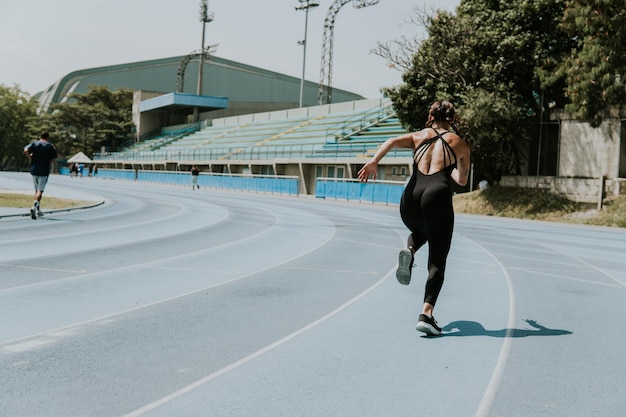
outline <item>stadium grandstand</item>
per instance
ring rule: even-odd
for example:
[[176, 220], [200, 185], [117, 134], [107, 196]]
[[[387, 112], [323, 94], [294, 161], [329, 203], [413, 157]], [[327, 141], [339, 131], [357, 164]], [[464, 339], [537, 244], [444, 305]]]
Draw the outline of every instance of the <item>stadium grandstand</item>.
[[[160, 134], [115, 152], [103, 152], [93, 156], [100, 169], [188, 172], [193, 164], [205, 173], [239, 175], [293, 176], [298, 178], [299, 193], [315, 194], [315, 183], [318, 178], [328, 178], [347, 179], [356, 178], [356, 173], [386, 139], [406, 132], [400, 123], [388, 99], [372, 99], [333, 104], [242, 115], [206, 120], [196, 125], [173, 126], [162, 130]], [[380, 180], [403, 181], [410, 173], [412, 158], [410, 150], [394, 150], [381, 164]]]
[[[297, 194], [315, 194], [318, 178], [353, 179], [358, 170], [387, 138], [407, 132], [400, 124], [388, 98], [366, 99], [357, 94], [333, 88], [333, 104], [317, 105], [318, 83], [304, 82], [302, 108], [298, 104], [301, 79], [212, 56], [203, 61], [202, 91], [209, 95], [194, 95], [199, 66], [190, 56], [175, 57], [75, 71], [67, 75], [45, 91], [39, 97], [41, 110], [46, 111], [52, 103], [64, 102], [70, 93], [85, 93], [91, 85], [106, 86], [110, 89], [127, 88], [134, 90], [133, 119], [138, 132], [134, 141], [119, 149], [105, 149], [92, 156], [101, 176], [138, 179], [140, 175], [157, 172], [188, 173], [192, 165], [197, 165], [205, 179], [208, 175], [250, 176], [268, 176], [297, 178]], [[410, 174], [412, 160], [410, 151], [395, 151], [381, 163], [380, 179], [403, 183]]]

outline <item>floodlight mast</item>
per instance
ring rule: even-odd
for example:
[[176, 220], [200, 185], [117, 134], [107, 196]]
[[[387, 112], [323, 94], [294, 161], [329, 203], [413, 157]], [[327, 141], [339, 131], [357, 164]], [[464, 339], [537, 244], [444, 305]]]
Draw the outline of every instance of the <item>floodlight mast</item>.
[[176, 92], [180, 93], [184, 93], [184, 78], [187, 65], [194, 59], [200, 58], [203, 53], [204, 57], [208, 59], [214, 54], [217, 49], [218, 44], [213, 44], [205, 47], [204, 51], [200, 50], [196, 50], [190, 53], [183, 58], [180, 63], [177, 71]]
[[300, 84], [299, 107], [302, 108], [303, 106], [303, 100], [304, 86], [306, 63], [306, 48], [307, 42], [308, 20], [308, 16], [309, 10], [318, 6], [319, 6], [319, 2], [308, 0], [299, 0], [301, 5], [294, 8], [298, 11], [303, 10], [305, 11], [305, 20], [304, 39], [297, 43], [303, 46], [303, 54], [302, 75]]
[[197, 95], [202, 95], [202, 87], [203, 69], [205, 53], [205, 31], [206, 23], [210, 23], [214, 18], [214, 14], [208, 12], [208, 0], [201, 0], [200, 7], [200, 20], [202, 23], [202, 41], [200, 57], [199, 64], [198, 76]]
[[353, 7], [357, 8], [363, 8], [377, 4], [381, 0], [335, 0], [328, 10], [324, 23], [324, 27], [322, 51], [322, 57], [320, 75], [320, 81], [318, 93], [318, 101], [320, 105], [332, 103], [332, 75], [333, 53], [334, 29], [336, 17], [340, 9], [346, 4], [352, 1]]

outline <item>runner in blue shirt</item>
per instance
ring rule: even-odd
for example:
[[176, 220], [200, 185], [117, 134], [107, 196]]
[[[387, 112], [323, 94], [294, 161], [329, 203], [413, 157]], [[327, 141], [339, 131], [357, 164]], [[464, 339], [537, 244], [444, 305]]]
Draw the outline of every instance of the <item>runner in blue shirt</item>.
[[49, 135], [48, 131], [43, 131], [40, 136], [40, 139], [31, 143], [24, 147], [24, 152], [31, 160], [30, 170], [33, 180], [35, 190], [33, 206], [30, 211], [32, 220], [43, 216], [40, 206], [42, 195], [46, 185], [50, 171], [50, 165], [57, 157], [57, 153], [55, 147], [48, 141]]

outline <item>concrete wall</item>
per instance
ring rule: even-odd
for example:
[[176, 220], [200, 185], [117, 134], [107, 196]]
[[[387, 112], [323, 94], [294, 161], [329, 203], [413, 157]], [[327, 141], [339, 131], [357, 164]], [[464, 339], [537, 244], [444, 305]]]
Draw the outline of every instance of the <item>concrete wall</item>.
[[561, 112], [553, 112], [552, 121], [558, 120], [560, 124], [560, 129], [557, 176], [504, 176], [500, 181], [500, 185], [509, 186], [544, 189], [561, 194], [573, 201], [591, 203], [601, 202], [606, 197], [615, 196], [626, 193], [626, 179], [619, 177], [625, 171], [623, 158], [626, 153], [624, 146], [626, 132], [622, 132], [621, 114], [617, 108], [612, 111], [608, 112], [604, 121], [598, 128], [593, 128], [587, 123], [580, 122]]
[[620, 119], [607, 119], [597, 128], [592, 128], [589, 124], [568, 120], [561, 122], [561, 134], [558, 177], [581, 177], [596, 178], [602, 176], [609, 178], [619, 177], [620, 135]]
[[139, 112], [139, 105], [141, 101], [164, 95], [166, 93], [149, 91], [139, 90], [133, 93], [132, 117], [136, 128], [138, 138], [149, 132], [159, 129], [162, 125], [163, 121], [158, 119], [154, 114], [150, 115]]
[[626, 193], [626, 179], [586, 178], [564, 178], [544, 176], [504, 176], [500, 181], [500, 185], [505, 186], [514, 187], [544, 189], [560, 194], [575, 202], [595, 203], [607, 197], [620, 195]]

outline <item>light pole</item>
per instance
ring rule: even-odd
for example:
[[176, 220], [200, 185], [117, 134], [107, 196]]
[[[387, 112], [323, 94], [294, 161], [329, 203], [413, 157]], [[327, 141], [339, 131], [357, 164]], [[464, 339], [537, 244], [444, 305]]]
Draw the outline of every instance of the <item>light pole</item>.
[[[201, 0], [200, 7], [200, 20], [202, 23], [202, 42], [200, 54], [198, 73], [197, 95], [202, 95], [203, 69], [204, 64], [205, 48], [204, 46], [205, 42], [205, 31], [206, 23], [213, 21], [213, 13], [208, 13], [208, 0]], [[194, 106], [193, 113], [193, 121], [197, 123], [199, 120], [199, 108]]]
[[213, 13], [208, 13], [208, 0], [201, 0], [200, 9], [200, 20], [202, 23], [202, 41], [200, 58], [199, 65], [198, 78], [197, 95], [202, 95], [202, 87], [203, 67], [205, 51], [205, 29], [206, 23], [210, 23], [213, 19], [214, 16]]
[[305, 11], [305, 19], [304, 40], [297, 42], [303, 46], [303, 60], [302, 75], [300, 85], [299, 108], [303, 107], [303, 102], [304, 82], [305, 78], [306, 58], [307, 31], [308, 27], [308, 17], [309, 9], [319, 6], [319, 2], [308, 0], [299, 0], [301, 5], [294, 8], [298, 11], [303, 10]]

